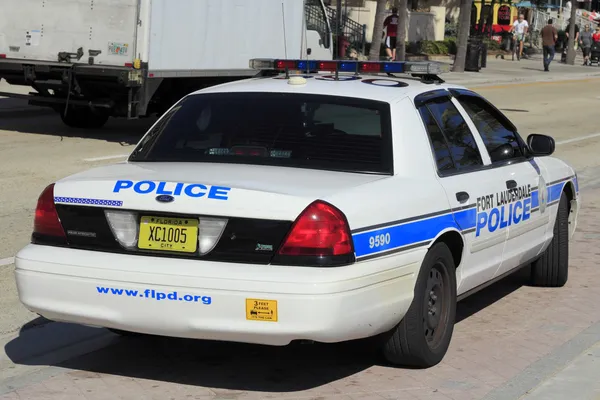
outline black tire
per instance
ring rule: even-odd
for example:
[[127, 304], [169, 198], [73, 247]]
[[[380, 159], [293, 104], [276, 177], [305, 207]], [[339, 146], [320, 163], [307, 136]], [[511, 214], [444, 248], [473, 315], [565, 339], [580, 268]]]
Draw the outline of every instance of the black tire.
[[107, 122], [109, 117], [107, 113], [95, 111], [89, 108], [75, 107], [69, 107], [66, 117], [63, 110], [59, 111], [63, 123], [69, 127], [87, 129], [98, 129], [103, 127]]
[[569, 245], [569, 208], [567, 195], [563, 192], [560, 199], [558, 209], [556, 220], [554, 226], [553, 238], [548, 247], [540, 258], [531, 264], [531, 283], [533, 286], [548, 287], [561, 287], [565, 285], [568, 279]]
[[[402, 321], [389, 333], [383, 344], [383, 354], [387, 361], [395, 365], [412, 367], [427, 368], [436, 365], [444, 358], [450, 343], [454, 327], [456, 312], [456, 299], [457, 295], [455, 267], [452, 255], [446, 244], [438, 243], [429, 250], [422, 264], [415, 286], [413, 301]], [[432, 341], [428, 340], [428, 336], [432, 336]], [[437, 285], [431, 289], [432, 283]]]

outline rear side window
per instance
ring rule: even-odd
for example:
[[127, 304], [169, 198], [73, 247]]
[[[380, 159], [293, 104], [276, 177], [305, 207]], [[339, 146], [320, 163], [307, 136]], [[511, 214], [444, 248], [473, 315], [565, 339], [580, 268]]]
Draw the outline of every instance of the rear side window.
[[389, 174], [393, 173], [389, 104], [361, 99], [322, 95], [241, 92], [191, 95], [184, 99], [157, 123], [132, 153], [129, 161], [158, 162], [201, 162], [253, 164]]
[[437, 166], [440, 171], [447, 171], [455, 169], [454, 164], [447, 142], [441, 130], [434, 119], [429, 110], [426, 106], [421, 106], [419, 110], [424, 123], [430, 138], [431, 143]]

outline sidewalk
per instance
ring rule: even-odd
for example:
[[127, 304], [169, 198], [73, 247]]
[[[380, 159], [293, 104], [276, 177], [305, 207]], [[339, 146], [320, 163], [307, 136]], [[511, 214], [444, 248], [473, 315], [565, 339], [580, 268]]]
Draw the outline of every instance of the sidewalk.
[[550, 66], [550, 72], [544, 72], [542, 58], [534, 56], [534, 59], [523, 59], [519, 61], [514, 61], [510, 58], [503, 59], [499, 58], [497, 59], [492, 57], [487, 59], [487, 66], [478, 72], [451, 73], [445, 74], [442, 77], [446, 82], [470, 87], [526, 83], [587, 79], [600, 78], [600, 66], [582, 66], [582, 60], [575, 60], [575, 65], [570, 65], [559, 63], [560, 58], [557, 56]]

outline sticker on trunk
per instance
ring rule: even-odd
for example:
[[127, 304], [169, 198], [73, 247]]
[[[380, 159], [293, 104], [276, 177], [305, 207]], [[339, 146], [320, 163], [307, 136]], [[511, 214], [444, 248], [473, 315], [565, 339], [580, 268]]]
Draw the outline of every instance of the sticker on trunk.
[[129, 45], [126, 43], [113, 42], [109, 42], [108, 45], [108, 53], [111, 55], [125, 56], [129, 53], [128, 52]]
[[246, 299], [246, 319], [249, 320], [271, 322], [278, 322], [277, 304], [277, 300], [251, 299]]

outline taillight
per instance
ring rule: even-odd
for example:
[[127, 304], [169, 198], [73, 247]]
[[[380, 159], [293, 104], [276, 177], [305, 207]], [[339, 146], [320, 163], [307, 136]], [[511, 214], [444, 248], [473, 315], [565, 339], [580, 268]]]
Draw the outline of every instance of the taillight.
[[320, 266], [348, 264], [354, 261], [354, 253], [352, 237], [346, 217], [340, 210], [328, 203], [319, 200], [312, 203], [301, 213], [292, 226], [287, 236], [280, 247], [273, 262], [279, 264], [302, 265], [315, 265]]
[[54, 202], [54, 184], [51, 184], [46, 187], [38, 199], [35, 215], [33, 232], [34, 236], [43, 237], [53, 237], [62, 239], [66, 239], [65, 233], [60, 221]]

